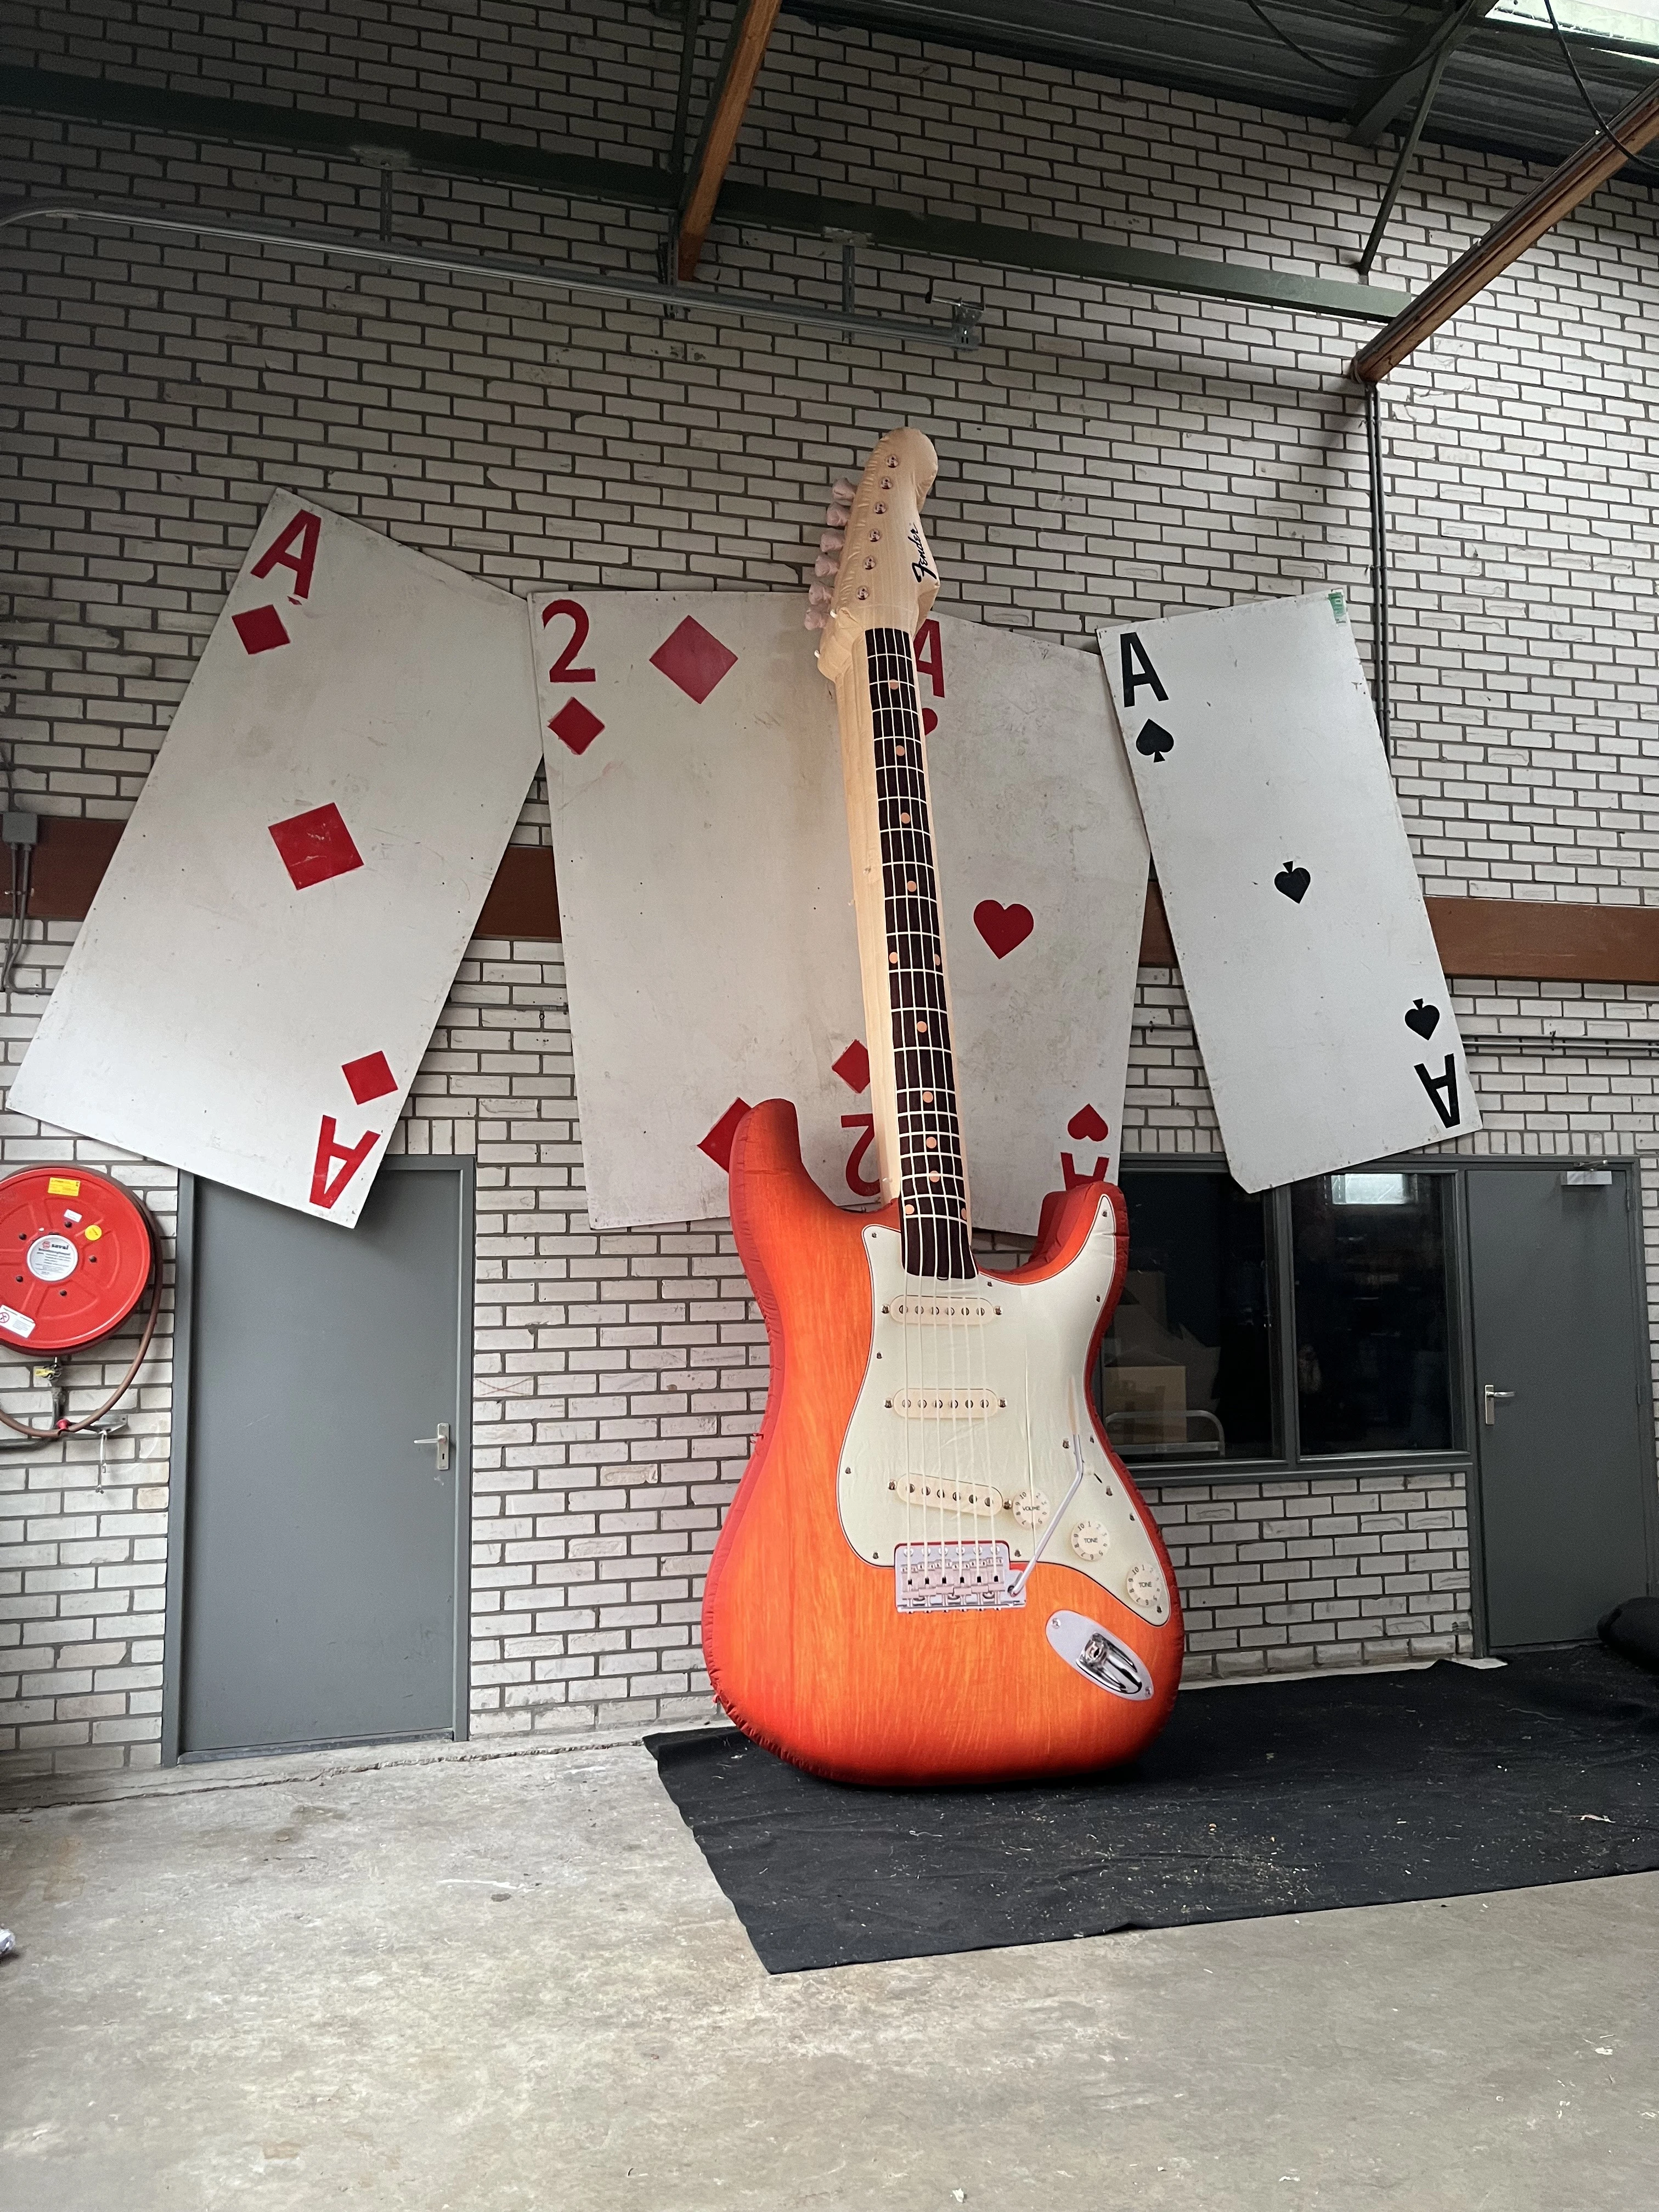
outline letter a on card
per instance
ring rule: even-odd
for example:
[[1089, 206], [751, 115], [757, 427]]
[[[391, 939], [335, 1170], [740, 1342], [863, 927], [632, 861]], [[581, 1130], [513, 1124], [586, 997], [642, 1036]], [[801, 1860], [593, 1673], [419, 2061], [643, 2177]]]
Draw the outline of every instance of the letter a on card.
[[349, 1227], [357, 1218], [538, 763], [534, 678], [520, 602], [285, 492], [270, 501], [10, 1093], [14, 1110]]

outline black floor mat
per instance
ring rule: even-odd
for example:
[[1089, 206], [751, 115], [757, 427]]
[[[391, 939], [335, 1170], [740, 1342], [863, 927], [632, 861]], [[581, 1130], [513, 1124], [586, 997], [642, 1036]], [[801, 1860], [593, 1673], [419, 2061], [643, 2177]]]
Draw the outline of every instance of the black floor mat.
[[1182, 1694], [1166, 1731], [1137, 1764], [1093, 1780], [1038, 1786], [904, 1791], [847, 1787], [806, 1776], [732, 1732], [670, 1733], [647, 1739], [666, 1787], [769, 1972], [778, 1972], [1158, 1927], [1478, 1893], [1659, 1869], [1659, 1680], [1595, 1645], [1525, 1655], [1493, 1671], [1442, 1663], [1425, 1670], [1206, 1689]]

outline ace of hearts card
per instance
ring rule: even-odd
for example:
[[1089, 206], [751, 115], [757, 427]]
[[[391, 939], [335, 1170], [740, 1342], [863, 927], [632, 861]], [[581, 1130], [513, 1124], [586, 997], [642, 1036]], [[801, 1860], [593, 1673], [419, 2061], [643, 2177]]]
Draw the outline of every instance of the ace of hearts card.
[[273, 497], [157, 757], [9, 1095], [12, 1109], [347, 1227], [356, 1220], [539, 763], [533, 672], [520, 601], [284, 491]]
[[[744, 1108], [775, 1096], [796, 1103], [808, 1171], [840, 1205], [870, 1204], [878, 1194], [836, 712], [795, 594], [550, 592], [532, 598], [590, 1218], [599, 1228], [725, 1216], [730, 1139]], [[1030, 1235], [1048, 1190], [1115, 1172], [1147, 866], [1145, 839], [1095, 655], [945, 617], [918, 632], [916, 652], [954, 1018], [955, 1054], [975, 1220], [981, 1227]]]
[[1237, 1182], [1252, 1193], [1462, 1135], [1480, 1127], [1468, 1065], [1341, 592], [1328, 591], [1099, 631], [1099, 644], [1230, 1164]]

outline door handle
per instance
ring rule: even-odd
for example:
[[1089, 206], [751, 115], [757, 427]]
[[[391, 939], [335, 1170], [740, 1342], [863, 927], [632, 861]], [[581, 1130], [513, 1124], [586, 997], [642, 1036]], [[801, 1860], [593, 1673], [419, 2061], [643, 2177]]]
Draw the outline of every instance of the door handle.
[[436, 1425], [436, 1434], [432, 1437], [411, 1440], [418, 1446], [426, 1444], [435, 1448], [435, 1469], [438, 1474], [449, 1470], [451, 1459], [451, 1424], [441, 1420]]
[[1498, 1389], [1488, 1382], [1483, 1388], [1483, 1419], [1485, 1425], [1492, 1427], [1496, 1425], [1498, 1404], [1513, 1402], [1516, 1395], [1516, 1391]]

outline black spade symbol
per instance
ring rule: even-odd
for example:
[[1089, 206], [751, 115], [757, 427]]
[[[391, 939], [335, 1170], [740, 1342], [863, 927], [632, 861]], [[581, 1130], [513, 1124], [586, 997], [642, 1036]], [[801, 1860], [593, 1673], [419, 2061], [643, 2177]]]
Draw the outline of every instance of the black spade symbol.
[[1136, 750], [1156, 763], [1160, 762], [1172, 750], [1176, 741], [1173, 735], [1154, 720], [1149, 720], [1143, 726], [1136, 739]]
[[1404, 1019], [1407, 1026], [1425, 1041], [1432, 1036], [1440, 1018], [1439, 1009], [1428, 1005], [1419, 997], [1414, 1000], [1413, 1007], [1406, 1012]]
[[1273, 878], [1275, 889], [1294, 902], [1299, 903], [1310, 887], [1310, 875], [1309, 871], [1287, 860], [1280, 872]]

